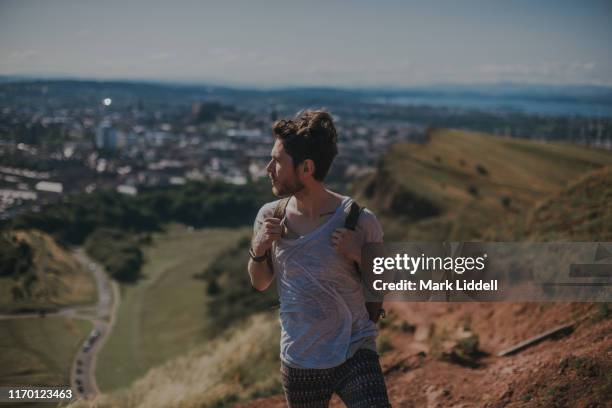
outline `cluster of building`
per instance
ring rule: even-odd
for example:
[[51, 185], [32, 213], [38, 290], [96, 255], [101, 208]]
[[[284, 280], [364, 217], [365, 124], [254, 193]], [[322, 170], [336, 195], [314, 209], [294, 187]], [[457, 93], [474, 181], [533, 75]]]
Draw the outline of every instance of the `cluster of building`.
[[[83, 107], [48, 106], [4, 107], [0, 113], [0, 153], [5, 158], [0, 161], [0, 217], [9, 218], [20, 210], [59, 200], [66, 194], [89, 193], [99, 189], [112, 189], [124, 194], [135, 195], [146, 189], [185, 184], [189, 181], [221, 180], [228, 183], [241, 184], [267, 176], [265, 169], [268, 162], [272, 143], [271, 124], [276, 117], [294, 114], [298, 108], [284, 105], [223, 105], [198, 101], [185, 105], [171, 105], [166, 109], [158, 107], [147, 109], [140, 104], [116, 106], [110, 95], [97, 106]], [[373, 170], [378, 156], [391, 144], [401, 140], [421, 140], [424, 133], [422, 126], [406, 123], [385, 124], [341, 113], [337, 118], [337, 127], [341, 137], [340, 152], [332, 170], [333, 180], [349, 181]], [[205, 111], [210, 108], [214, 114]]]

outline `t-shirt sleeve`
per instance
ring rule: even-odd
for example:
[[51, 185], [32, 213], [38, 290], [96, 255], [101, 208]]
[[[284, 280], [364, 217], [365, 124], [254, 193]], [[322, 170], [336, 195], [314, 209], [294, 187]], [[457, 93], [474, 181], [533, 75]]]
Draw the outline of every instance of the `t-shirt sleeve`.
[[384, 235], [382, 227], [374, 213], [369, 210], [370, 209], [365, 208], [361, 213], [358, 222], [358, 228], [364, 230], [366, 238], [366, 242], [370, 243], [374, 243], [383, 242], [383, 237]]
[[276, 206], [276, 202], [272, 202], [266, 204], [260, 208], [254, 222], [253, 233], [256, 234], [260, 228], [266, 218], [272, 217], [274, 213], [274, 210]]

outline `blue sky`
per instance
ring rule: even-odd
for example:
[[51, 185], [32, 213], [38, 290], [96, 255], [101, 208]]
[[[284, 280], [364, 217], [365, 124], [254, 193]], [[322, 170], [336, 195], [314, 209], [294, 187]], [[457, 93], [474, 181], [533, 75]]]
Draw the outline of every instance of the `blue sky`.
[[172, 1], [0, 0], [0, 75], [53, 75], [102, 78], [202, 81], [238, 85], [273, 86], [300, 85], [347, 86], [408, 86], [447, 83], [491, 83], [505, 81], [533, 83], [612, 85], [612, 1], [519, 0], [427, 1]]

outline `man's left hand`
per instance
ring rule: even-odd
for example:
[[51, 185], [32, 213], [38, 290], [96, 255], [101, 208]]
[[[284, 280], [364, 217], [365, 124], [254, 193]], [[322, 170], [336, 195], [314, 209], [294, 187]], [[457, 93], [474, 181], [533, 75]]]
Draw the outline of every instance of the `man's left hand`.
[[332, 245], [337, 251], [348, 259], [357, 262], [359, 265], [361, 262], [361, 251], [365, 241], [365, 234], [360, 230], [355, 231], [345, 228], [337, 228], [332, 235]]

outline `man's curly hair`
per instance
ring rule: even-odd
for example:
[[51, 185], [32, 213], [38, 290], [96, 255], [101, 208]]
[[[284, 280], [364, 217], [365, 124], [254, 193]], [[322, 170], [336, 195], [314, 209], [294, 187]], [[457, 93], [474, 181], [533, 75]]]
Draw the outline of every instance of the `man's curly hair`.
[[276, 122], [273, 126], [273, 135], [282, 141], [284, 149], [292, 158], [295, 168], [306, 159], [311, 159], [315, 165], [314, 178], [319, 181], [323, 181], [326, 176], [337, 153], [337, 134], [332, 117], [329, 113], [323, 110], [305, 110], [298, 113], [294, 119], [283, 119]]

